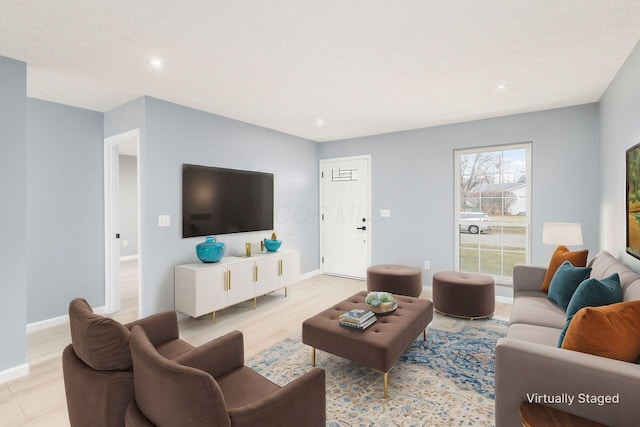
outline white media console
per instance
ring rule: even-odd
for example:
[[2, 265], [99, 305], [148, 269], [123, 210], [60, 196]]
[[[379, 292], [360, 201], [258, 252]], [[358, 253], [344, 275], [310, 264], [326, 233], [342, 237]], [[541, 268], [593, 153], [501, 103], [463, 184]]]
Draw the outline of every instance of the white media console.
[[241, 302], [253, 299], [256, 308], [256, 297], [284, 288], [286, 298], [287, 292], [287, 286], [295, 284], [299, 281], [300, 273], [300, 261], [299, 252], [291, 250], [263, 253], [254, 255], [250, 257], [239, 257], [229, 256], [216, 263], [192, 263], [175, 266], [175, 309], [193, 317], [198, 317], [212, 312], [214, 323], [216, 311]]

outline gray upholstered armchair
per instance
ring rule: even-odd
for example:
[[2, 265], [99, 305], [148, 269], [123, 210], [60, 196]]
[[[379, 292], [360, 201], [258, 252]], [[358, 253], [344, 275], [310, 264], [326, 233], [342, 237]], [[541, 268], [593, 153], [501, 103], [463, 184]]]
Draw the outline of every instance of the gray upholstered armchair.
[[68, 412], [71, 426], [76, 427], [113, 427], [124, 426], [124, 416], [127, 405], [133, 398], [134, 392], [131, 353], [129, 346], [130, 329], [136, 324], [144, 327], [158, 352], [168, 358], [174, 358], [186, 352], [191, 351], [194, 347], [178, 338], [178, 326], [176, 313], [172, 311], [156, 314], [125, 325], [110, 318], [95, 314], [85, 299], [77, 298], [69, 304], [69, 318], [72, 343], [64, 349], [62, 361]]
[[244, 365], [244, 347], [242, 334], [237, 331], [231, 332], [171, 361], [159, 354], [141, 327], [133, 327], [131, 334], [131, 349], [134, 368], [135, 398], [128, 406], [125, 418], [126, 426], [134, 427], [145, 426], [187, 426], [192, 427], [215, 426], [231, 426], [324, 427], [326, 419], [325, 374], [321, 368], [314, 368], [281, 388]]

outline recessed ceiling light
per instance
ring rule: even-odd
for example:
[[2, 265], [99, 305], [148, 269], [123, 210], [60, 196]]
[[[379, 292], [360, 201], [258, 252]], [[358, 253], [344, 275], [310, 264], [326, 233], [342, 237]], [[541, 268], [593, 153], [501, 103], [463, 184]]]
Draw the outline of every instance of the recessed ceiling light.
[[325, 124], [325, 122], [323, 118], [317, 118], [315, 122], [316, 126], [319, 127], [323, 127]]
[[163, 61], [158, 58], [150, 58], [149, 60], [149, 64], [154, 68], [162, 68], [164, 64], [163, 65]]
[[500, 83], [496, 85], [495, 88], [500, 91], [506, 90], [508, 86], [506, 83]]

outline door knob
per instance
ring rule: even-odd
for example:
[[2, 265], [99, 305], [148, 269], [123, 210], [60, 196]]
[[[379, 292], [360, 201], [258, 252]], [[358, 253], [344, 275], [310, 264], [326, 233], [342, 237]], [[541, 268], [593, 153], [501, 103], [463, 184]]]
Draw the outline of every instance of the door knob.
[[358, 230], [366, 230], [366, 226], [361, 226], [363, 227], [357, 227]]

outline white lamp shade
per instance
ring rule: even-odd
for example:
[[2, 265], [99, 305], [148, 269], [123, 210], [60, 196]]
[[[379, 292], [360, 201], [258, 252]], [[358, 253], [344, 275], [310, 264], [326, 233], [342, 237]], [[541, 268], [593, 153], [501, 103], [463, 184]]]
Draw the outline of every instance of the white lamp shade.
[[543, 227], [542, 242], [546, 244], [561, 245], [582, 245], [583, 243], [581, 225], [580, 223], [555, 223], [544, 223]]

